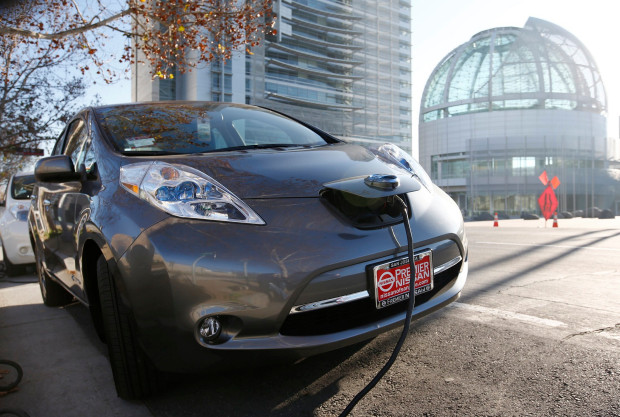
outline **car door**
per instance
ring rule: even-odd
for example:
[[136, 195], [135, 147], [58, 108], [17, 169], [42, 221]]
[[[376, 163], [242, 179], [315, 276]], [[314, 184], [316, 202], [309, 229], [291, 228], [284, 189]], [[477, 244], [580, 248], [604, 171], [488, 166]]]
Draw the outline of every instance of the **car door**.
[[[34, 202], [39, 213], [35, 213], [35, 218], [41, 221], [41, 230], [39, 236], [43, 244], [46, 268], [68, 287], [78, 297], [82, 296], [82, 283], [81, 276], [77, 272], [75, 232], [76, 234], [76, 202], [83, 186], [82, 181], [76, 180], [59, 183], [39, 183], [37, 196]], [[54, 150], [55, 155], [62, 154], [70, 156], [77, 170], [84, 161], [86, 149], [90, 144], [89, 135], [85, 118], [84, 114], [71, 122], [59, 140]]]
[[[32, 209], [35, 222], [36, 232], [40, 245], [36, 250], [42, 258], [45, 268], [51, 273], [56, 276], [60, 269], [59, 259], [57, 254], [58, 244], [58, 235], [62, 233], [62, 227], [59, 220], [58, 205], [58, 200], [62, 197], [62, 192], [66, 187], [65, 183], [45, 182], [37, 181], [36, 190], [33, 196]], [[79, 122], [75, 121], [68, 125], [58, 139], [51, 154], [58, 155], [62, 153], [66, 137], [76, 128]]]
[[80, 227], [90, 214], [90, 197], [99, 187], [100, 183], [96, 174], [96, 163], [92, 145], [92, 133], [88, 122], [89, 114], [85, 113], [73, 135], [67, 137], [63, 154], [70, 156], [76, 170], [81, 177], [79, 182], [73, 183], [65, 190], [59, 201], [59, 211], [64, 213], [63, 222], [65, 233], [59, 235], [58, 253], [61, 264], [60, 278], [70, 287], [75, 295], [86, 300], [83, 278], [79, 263], [79, 247], [78, 247]]

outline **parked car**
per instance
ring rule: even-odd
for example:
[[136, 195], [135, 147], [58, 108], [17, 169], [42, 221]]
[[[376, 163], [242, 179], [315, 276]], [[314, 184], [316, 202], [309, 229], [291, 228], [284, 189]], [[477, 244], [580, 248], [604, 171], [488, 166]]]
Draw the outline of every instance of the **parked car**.
[[407, 239], [399, 210], [392, 204], [398, 194], [406, 204], [413, 230], [416, 258], [414, 318], [423, 316], [457, 299], [467, 277], [467, 246], [461, 213], [451, 198], [434, 186], [419, 164], [395, 145], [386, 144], [371, 150], [342, 141], [311, 126], [275, 112], [251, 106], [201, 102], [162, 102], [86, 108], [71, 120], [56, 143], [52, 156], [39, 160], [34, 171], [37, 182], [29, 221], [40, 285], [45, 305], [62, 305], [74, 297], [89, 307], [96, 329], [107, 344], [118, 395], [127, 399], [148, 395], [159, 371], [176, 372], [209, 370], [213, 364], [261, 355], [282, 358], [302, 357], [360, 342], [403, 324], [409, 289]]
[[1, 241], [6, 274], [10, 276], [17, 274], [21, 270], [21, 266], [34, 263], [34, 255], [29, 238], [27, 221], [30, 204], [30, 198], [35, 182], [33, 172], [28, 173], [19, 173], [10, 177], [4, 196], [4, 200], [0, 201], [0, 206], [4, 207], [0, 219], [0, 237]]

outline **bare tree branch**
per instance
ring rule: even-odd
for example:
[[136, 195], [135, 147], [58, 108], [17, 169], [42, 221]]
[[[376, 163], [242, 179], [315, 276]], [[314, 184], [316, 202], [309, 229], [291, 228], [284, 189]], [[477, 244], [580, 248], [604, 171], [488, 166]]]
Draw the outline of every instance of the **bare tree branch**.
[[[271, 0], [250, 0], [242, 3], [232, 0], [123, 0], [113, 6], [97, 0], [92, 8], [81, 8], [75, 0], [32, 0], [27, 2], [22, 2], [8, 12], [0, 10], [0, 37], [15, 37], [26, 43], [41, 45], [43, 41], [50, 43], [56, 48], [82, 55], [93, 63], [105, 80], [109, 81], [116, 76], [115, 71], [103, 63], [114, 61], [124, 66], [124, 73], [135, 62], [138, 51], [154, 76], [164, 78], [174, 73], [189, 71], [200, 63], [218, 59], [230, 59], [235, 51], [245, 52], [260, 43], [265, 34], [274, 33]], [[103, 40], [106, 32], [123, 34], [124, 46], [104, 53]], [[188, 57], [188, 51], [197, 51], [197, 60]], [[83, 64], [79, 70], [88, 70], [88, 64]]]
[[49, 40], [53, 40], [64, 39], [71, 36], [92, 31], [101, 27], [106, 27], [111, 23], [131, 14], [131, 10], [125, 10], [121, 12], [95, 23], [87, 23], [82, 26], [67, 30], [51, 33], [45, 33], [24, 29], [2, 25], [0, 23], [0, 36], [5, 35], [17, 35], [34, 39]]
[[[146, 65], [154, 77], [171, 78], [177, 73], [188, 71], [205, 62], [230, 59], [235, 52], [245, 53], [259, 44], [266, 35], [273, 34], [272, 0], [144, 0], [120, 0], [113, 2], [97, 0], [14, 0], [11, 6], [0, 4], [0, 152], [4, 175], [22, 165], [27, 160], [14, 151], [19, 148], [36, 146], [43, 141], [53, 139], [59, 126], [74, 112], [77, 100], [84, 92], [84, 80], [63, 79], [61, 68], [66, 68], [68, 73], [86, 74], [90, 70], [106, 82], [111, 82], [128, 73], [131, 64], [137, 63]], [[114, 43], [112, 49], [106, 42]]]

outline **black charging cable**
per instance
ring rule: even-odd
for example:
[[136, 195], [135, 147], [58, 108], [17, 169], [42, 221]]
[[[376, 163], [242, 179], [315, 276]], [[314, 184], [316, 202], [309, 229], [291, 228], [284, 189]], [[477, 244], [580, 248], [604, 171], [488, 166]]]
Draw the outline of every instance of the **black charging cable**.
[[415, 269], [413, 247], [413, 239], [407, 211], [407, 204], [397, 195], [393, 197], [393, 201], [390, 201], [392, 196], [387, 203], [398, 204], [400, 207], [407, 236], [408, 244], [408, 253], [410, 269], [410, 283], [408, 307], [406, 314], [404, 326], [400, 337], [389, 359], [383, 367], [377, 374], [350, 402], [340, 415], [340, 417], [344, 417], [348, 415], [362, 398], [371, 391], [374, 387], [382, 378], [392, 366], [396, 359], [408, 334], [411, 322], [413, 309], [415, 304]]

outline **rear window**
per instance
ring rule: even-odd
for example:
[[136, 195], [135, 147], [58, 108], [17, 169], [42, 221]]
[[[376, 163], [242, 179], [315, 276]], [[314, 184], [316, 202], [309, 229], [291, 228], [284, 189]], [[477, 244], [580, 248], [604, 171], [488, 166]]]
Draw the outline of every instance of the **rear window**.
[[327, 143], [326, 139], [317, 133], [297, 122], [269, 111], [255, 108], [225, 105], [217, 103], [199, 103], [161, 104], [157, 103], [95, 109], [95, 114], [100, 125], [117, 150], [125, 154], [145, 153], [152, 154], [185, 154], [253, 148], [308, 146], [319, 146]]
[[25, 200], [29, 199], [32, 193], [35, 182], [34, 175], [28, 175], [24, 176], [17, 176], [13, 178], [11, 189], [11, 195], [13, 199], [20, 200]]

